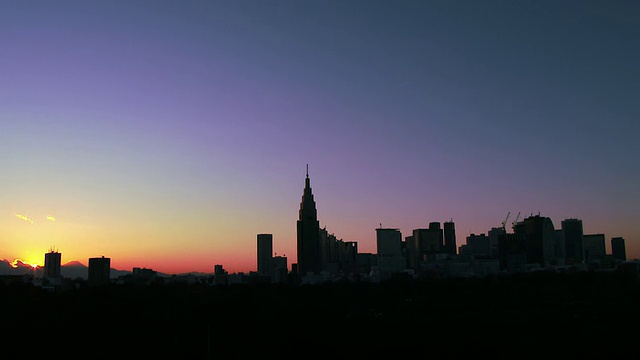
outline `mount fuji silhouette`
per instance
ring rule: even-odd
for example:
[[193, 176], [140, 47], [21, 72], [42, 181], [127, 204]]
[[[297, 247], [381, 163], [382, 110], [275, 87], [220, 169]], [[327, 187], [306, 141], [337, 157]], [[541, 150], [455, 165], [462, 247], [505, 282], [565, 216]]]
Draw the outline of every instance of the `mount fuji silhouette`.
[[[0, 276], [5, 275], [34, 275], [34, 277], [42, 277], [43, 273], [43, 267], [41, 266], [34, 267], [19, 260], [12, 266], [13, 262], [4, 259], [0, 261]], [[71, 261], [61, 265], [61, 276], [65, 278], [76, 279], [80, 278], [81, 279], [88, 280], [88, 267], [80, 262], [78, 261]], [[132, 271], [128, 271], [111, 268], [110, 275], [111, 278], [115, 278], [132, 273]]]

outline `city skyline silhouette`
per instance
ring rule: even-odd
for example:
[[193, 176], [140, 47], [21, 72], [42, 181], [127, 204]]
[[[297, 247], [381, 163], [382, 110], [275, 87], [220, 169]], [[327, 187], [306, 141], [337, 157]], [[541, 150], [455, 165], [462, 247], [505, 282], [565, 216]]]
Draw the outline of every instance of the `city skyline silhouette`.
[[[267, 277], [267, 282], [290, 282], [287, 278], [289, 273], [303, 278], [323, 275], [317, 280], [302, 280], [314, 282], [330, 281], [331, 277], [369, 276], [374, 270], [381, 278], [365, 280], [378, 282], [400, 273], [408, 274], [410, 278], [421, 278], [425, 272], [424, 266], [439, 267], [439, 259], [451, 264], [477, 259], [494, 260], [493, 269], [470, 272], [438, 272], [438, 276], [455, 277], [497, 275], [501, 273], [516, 273], [539, 269], [562, 271], [573, 268], [578, 271], [614, 269], [628, 260], [639, 261], [627, 257], [626, 240], [618, 235], [608, 238], [602, 233], [585, 233], [583, 220], [574, 218], [563, 219], [559, 226], [555, 226], [552, 219], [539, 214], [521, 217], [519, 212], [509, 226], [510, 211], [498, 227], [493, 227], [486, 233], [472, 234], [457, 239], [454, 219], [443, 222], [431, 221], [427, 225], [415, 228], [405, 237], [398, 228], [384, 228], [381, 222], [376, 230], [376, 247], [378, 251], [365, 253], [359, 251], [357, 242], [344, 241], [321, 225], [318, 216], [307, 163], [304, 189], [298, 213], [297, 252], [291, 260], [284, 254], [273, 253], [273, 234], [263, 233], [256, 234], [255, 268], [245, 271], [233, 272], [232, 275], [261, 275]], [[223, 262], [214, 264], [209, 272], [190, 271], [182, 273], [166, 273], [134, 265], [132, 269], [115, 269], [110, 267], [111, 257], [102, 256], [89, 258], [86, 263], [77, 260], [67, 261], [67, 268], [72, 269], [75, 276], [87, 279], [96, 271], [105, 273], [106, 282], [140, 270], [164, 276], [179, 275], [218, 275], [218, 269], [225, 275], [229, 274]], [[44, 265], [30, 265], [19, 260], [11, 262], [4, 260], [9, 266], [0, 275], [13, 267], [18, 269], [15, 274], [25, 274], [24, 267], [31, 267], [34, 278], [55, 278], [61, 276], [62, 254], [52, 245], [44, 255]], [[89, 264], [99, 258], [105, 259], [109, 264], [106, 269], [92, 270]], [[373, 260], [363, 268], [359, 256], [369, 255]], [[523, 257], [515, 262], [507, 260], [507, 251], [512, 256]], [[277, 274], [273, 273], [276, 259], [279, 261]], [[536, 245], [529, 244], [537, 237], [541, 237]], [[47, 264], [47, 259], [52, 257], [56, 259], [53, 263]], [[399, 262], [390, 266], [389, 261]], [[531, 230], [535, 227], [543, 226], [538, 230]], [[389, 260], [389, 255], [398, 259]]]
[[47, 249], [55, 245], [63, 255], [63, 262], [108, 256], [114, 269], [147, 268], [170, 274], [211, 271], [219, 263], [230, 273], [256, 270], [255, 236], [262, 233], [273, 235], [273, 252], [297, 262], [297, 214], [307, 163], [310, 167], [320, 226], [344, 241], [357, 243], [359, 253], [376, 253], [376, 227], [398, 228], [404, 236], [433, 222], [454, 221], [459, 244], [470, 234], [485, 234], [507, 217], [541, 214], [550, 218], [557, 229], [563, 219], [582, 219], [586, 233], [625, 239], [628, 259], [640, 258], [638, 211], [640, 168], [636, 167], [637, 95], [639, 51], [636, 43], [638, 3], [593, 1], [543, 2], [408, 1], [252, 2], [164, 1], [111, 2], [37, 1], [0, 4], [0, 68], [2, 72], [0, 127], [0, 259], [41, 265]]
[[574, 359], [634, 357], [637, 336], [632, 327], [640, 321], [640, 168], [638, 164], [640, 57], [640, 2], [584, 0], [542, 1], [404, 0], [299, 1], [289, 0], [131, 0], [0, 1], [0, 318], [7, 324], [2, 343], [4, 358], [60, 357], [247, 360], [257, 359]]

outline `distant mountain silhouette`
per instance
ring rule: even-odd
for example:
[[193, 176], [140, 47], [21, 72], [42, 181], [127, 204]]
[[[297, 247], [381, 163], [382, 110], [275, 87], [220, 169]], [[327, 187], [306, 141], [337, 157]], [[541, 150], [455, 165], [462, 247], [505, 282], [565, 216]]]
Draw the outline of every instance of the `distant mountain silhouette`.
[[[0, 260], [0, 275], [20, 275], [29, 274], [34, 275], [34, 269], [31, 265], [23, 263], [24, 262], [18, 261], [15, 268], [11, 265], [12, 261], [4, 260]], [[36, 269], [36, 273], [41, 272], [40, 268]]]
[[[43, 272], [43, 267], [39, 265], [36, 269], [34, 274], [34, 268], [30, 265], [18, 261], [15, 267], [11, 266], [11, 261], [4, 259], [0, 261], [0, 275], [26, 275], [24, 274], [34, 275], [37, 277], [41, 277]], [[85, 265], [78, 261], [71, 261], [61, 266], [61, 275], [66, 278], [75, 279], [79, 278], [84, 279], [88, 279], [88, 267]], [[111, 278], [115, 278], [132, 273], [132, 271], [119, 270], [111, 268], [110, 275]]]
[[68, 263], [61, 265], [64, 266], [86, 266], [81, 263], [82, 262], [76, 261], [69, 261], [71, 262], [66, 262]]
[[[66, 278], [75, 279], [77, 278], [88, 279], [88, 267], [85, 265], [78, 261], [71, 261], [61, 266], [61, 275]], [[130, 271], [118, 270], [111, 268], [110, 273], [110, 278], [114, 278], [133, 273]]]
[[76, 279], [77, 278], [88, 279], [88, 267], [78, 261], [71, 261], [61, 266], [61, 275], [66, 278]]

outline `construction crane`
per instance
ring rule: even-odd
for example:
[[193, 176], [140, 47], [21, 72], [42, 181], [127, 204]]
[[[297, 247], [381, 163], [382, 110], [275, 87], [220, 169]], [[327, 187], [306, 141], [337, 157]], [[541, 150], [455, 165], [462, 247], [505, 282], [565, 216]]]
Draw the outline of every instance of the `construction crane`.
[[505, 229], [506, 224], [510, 215], [510, 213], [509, 211], [506, 217], [502, 223], [502, 229]]
[[520, 216], [520, 212], [519, 212], [515, 219], [512, 223], [512, 229], [516, 230], [515, 229], [515, 227]]

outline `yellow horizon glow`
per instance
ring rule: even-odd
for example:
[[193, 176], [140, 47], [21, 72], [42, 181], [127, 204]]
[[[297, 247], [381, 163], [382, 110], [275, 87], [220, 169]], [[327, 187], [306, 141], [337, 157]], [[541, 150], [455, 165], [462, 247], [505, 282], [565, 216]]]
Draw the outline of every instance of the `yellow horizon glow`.
[[[97, 216], [74, 209], [65, 212], [64, 219], [60, 219], [48, 209], [43, 211], [36, 205], [22, 211], [11, 211], [8, 217], [14, 216], [22, 221], [10, 221], [0, 228], [0, 246], [4, 253], [0, 255], [9, 261], [15, 259], [12, 266], [17, 268], [21, 265], [43, 266], [45, 255], [53, 245], [62, 255], [62, 265], [72, 260], [86, 264], [89, 258], [101, 256], [109, 257], [113, 268], [130, 271], [134, 267], [147, 268], [166, 273], [212, 272], [215, 265], [221, 264], [229, 272], [247, 272], [255, 270], [255, 235], [263, 225], [256, 224], [254, 229], [246, 226], [235, 213], [210, 213], [193, 210], [176, 213], [166, 210], [154, 213], [148, 208], [131, 214], [127, 208], [123, 213], [99, 212]], [[286, 231], [277, 226], [268, 225], [276, 238], [282, 239], [277, 253], [295, 254], [295, 248], [290, 236], [282, 236]], [[138, 212], [151, 213], [150, 217], [131, 216]], [[291, 264], [294, 257], [288, 256]], [[235, 237], [238, 241], [227, 241]], [[23, 204], [21, 208], [29, 207]]]

